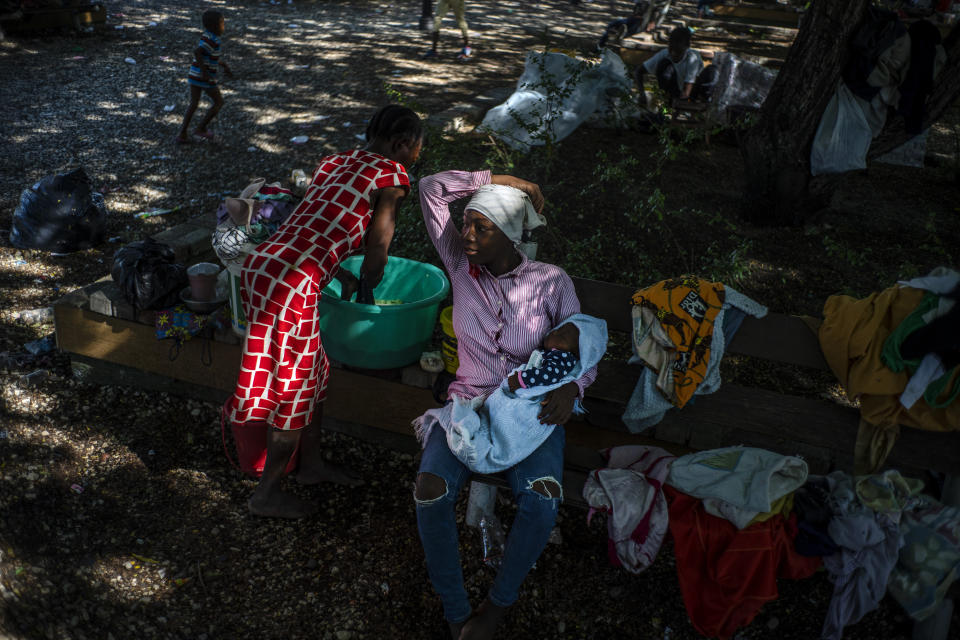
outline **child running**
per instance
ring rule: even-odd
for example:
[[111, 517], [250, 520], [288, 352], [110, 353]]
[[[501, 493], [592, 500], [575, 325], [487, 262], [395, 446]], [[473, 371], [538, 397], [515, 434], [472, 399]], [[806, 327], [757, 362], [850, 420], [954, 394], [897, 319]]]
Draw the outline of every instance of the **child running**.
[[175, 141], [179, 144], [193, 142], [186, 132], [198, 106], [202, 93], [206, 92], [213, 104], [194, 132], [194, 136], [204, 139], [213, 139], [213, 134], [207, 129], [223, 105], [223, 99], [217, 83], [218, 66], [222, 66], [227, 76], [234, 76], [228, 64], [220, 59], [221, 51], [221, 37], [225, 31], [225, 21], [221, 12], [207, 9], [202, 15], [202, 24], [204, 29], [194, 53], [195, 59], [189, 70], [188, 81], [190, 88], [190, 103], [185, 114], [181, 127]]
[[420, 118], [410, 109], [390, 104], [377, 112], [366, 127], [367, 147], [323, 158], [300, 205], [269, 239], [258, 245], [244, 261], [241, 279], [248, 326], [236, 389], [224, 406], [226, 417], [236, 424], [266, 423], [269, 427], [266, 459], [261, 479], [247, 505], [251, 513], [258, 516], [293, 518], [308, 516], [316, 506], [280, 489], [280, 483], [289, 460], [299, 445], [300, 459], [297, 480], [304, 485], [330, 481], [352, 486], [361, 483], [353, 474], [326, 463], [319, 446], [320, 422], [330, 366], [320, 340], [317, 304], [322, 290], [338, 271], [345, 257], [364, 249], [361, 277], [373, 288], [381, 281], [394, 231], [398, 205], [410, 189], [406, 168], [418, 159], [424, 134]]

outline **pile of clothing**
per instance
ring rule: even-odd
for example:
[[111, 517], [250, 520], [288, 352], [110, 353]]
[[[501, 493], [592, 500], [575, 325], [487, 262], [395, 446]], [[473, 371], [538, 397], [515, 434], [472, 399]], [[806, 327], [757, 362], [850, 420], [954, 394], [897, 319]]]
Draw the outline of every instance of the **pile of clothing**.
[[820, 346], [830, 367], [851, 398], [859, 399], [861, 416], [855, 452], [855, 470], [857, 474], [872, 473], [880, 468], [895, 445], [901, 425], [933, 431], [954, 431], [960, 428], [960, 355], [960, 271], [939, 267], [926, 276], [905, 281], [862, 299], [839, 295], [828, 298], [823, 309], [824, 320], [819, 329]]
[[945, 506], [922, 492], [922, 482], [902, 477], [897, 471], [854, 477], [838, 470], [826, 476], [808, 476], [807, 464], [800, 458], [749, 447], [728, 447], [677, 457], [658, 447], [628, 446], [606, 450], [607, 467], [591, 471], [582, 494], [591, 507], [588, 519], [598, 512], [607, 514], [610, 562], [637, 574], [652, 564], [668, 531], [673, 535], [678, 578], [687, 612], [694, 627], [705, 636], [727, 638], [756, 617], [765, 602], [778, 598], [777, 578], [803, 579], [823, 566], [835, 586], [823, 627], [822, 638], [840, 639], [844, 628], [875, 609], [888, 591], [914, 619], [923, 620], [936, 610], [960, 568], [960, 509]]
[[622, 418], [631, 432], [640, 432], [660, 422], [669, 409], [684, 407], [696, 395], [713, 393], [721, 387], [720, 364], [726, 345], [732, 339], [746, 316], [763, 317], [768, 312], [765, 307], [729, 287], [690, 274], [659, 282], [636, 292], [633, 297], [632, 317], [633, 321], [632, 342], [634, 355], [628, 362], [644, 366]]
[[300, 200], [288, 189], [281, 187], [279, 182], [267, 184], [264, 178], [257, 178], [244, 189], [237, 198], [227, 198], [219, 207], [216, 213], [217, 225], [212, 238], [212, 243], [215, 253], [227, 269], [235, 276], [239, 276], [241, 265], [248, 254], [256, 245], [265, 240], [276, 231], [285, 219], [293, 212]]

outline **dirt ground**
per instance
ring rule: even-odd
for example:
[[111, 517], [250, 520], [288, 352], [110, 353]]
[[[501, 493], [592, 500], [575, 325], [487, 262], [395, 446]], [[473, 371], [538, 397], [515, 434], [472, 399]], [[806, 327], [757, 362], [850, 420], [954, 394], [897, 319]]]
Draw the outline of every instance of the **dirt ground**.
[[[283, 181], [294, 168], [311, 169], [323, 154], [358, 145], [366, 119], [396, 91], [425, 113], [435, 113], [487, 90], [512, 86], [530, 46], [589, 49], [610, 17], [628, 12], [628, 2], [468, 1], [475, 60], [456, 62], [459, 36], [451, 21], [444, 22], [439, 61], [423, 62], [424, 35], [416, 29], [420, 2], [211, 1], [227, 15], [224, 54], [237, 76], [223, 83], [226, 106], [213, 126], [218, 142], [176, 147], [172, 142], [188, 97], [184, 79], [198, 31], [198, 4], [187, 0], [109, 2], [109, 23], [86, 37], [59, 32], [10, 36], [0, 44], [0, 379], [0, 638], [23, 639], [444, 638], [440, 605], [429, 587], [415, 524], [411, 494], [417, 458], [335, 434], [324, 436], [332, 458], [358, 469], [368, 481], [361, 489], [295, 488], [322, 505], [319, 515], [301, 523], [251, 519], [243, 505], [255, 484], [232, 470], [222, 453], [217, 405], [76, 378], [62, 354], [27, 358], [22, 345], [52, 332], [52, 323], [28, 324], [16, 318], [108, 273], [115, 248], [206, 212], [257, 175]], [[510, 160], [516, 174], [542, 182], [551, 208], [541, 256], [578, 275], [638, 284], [688, 271], [716, 273], [777, 311], [817, 314], [826, 296], [840, 292], [864, 294], [942, 264], [956, 264], [959, 242], [956, 112], [932, 129], [929, 147], [937, 166], [920, 169], [878, 164], [844, 177], [830, 209], [804, 228], [776, 229], [749, 226], [738, 219], [742, 173], [737, 148], [723, 140], [692, 143], [656, 177], [670, 216], [630, 219], [627, 205], [647, 200], [651, 183], [641, 178], [662, 146], [650, 133], [581, 128], [557, 147], [561, 161], [545, 162], [542, 155]], [[501, 638], [698, 638], [684, 611], [669, 541], [652, 567], [638, 577], [608, 565], [603, 518], [587, 525], [583, 511], [561, 507], [561, 543], [548, 546], [504, 625]], [[7, 240], [20, 191], [44, 176], [80, 165], [107, 198], [109, 243], [65, 257], [15, 249]], [[779, 594], [737, 638], [818, 638], [833, 587], [824, 574], [799, 582], [781, 581]], [[910, 638], [910, 620], [889, 597], [844, 635], [852, 639]], [[426, 148], [429, 165], [473, 169], [495, 157], [484, 138]], [[493, 579], [480, 560], [480, 536], [463, 526], [461, 548], [469, 594], [478, 604]], [[418, 258], [425, 250], [422, 236], [399, 234], [395, 254]], [[50, 374], [35, 387], [21, 388], [20, 376], [41, 367]], [[176, 207], [176, 213], [147, 219], [133, 217], [137, 212]], [[759, 377], [747, 364], [727, 374], [741, 380]], [[513, 507], [503, 503], [500, 516], [509, 523]], [[687, 18], [696, 3], [676, 3]]]

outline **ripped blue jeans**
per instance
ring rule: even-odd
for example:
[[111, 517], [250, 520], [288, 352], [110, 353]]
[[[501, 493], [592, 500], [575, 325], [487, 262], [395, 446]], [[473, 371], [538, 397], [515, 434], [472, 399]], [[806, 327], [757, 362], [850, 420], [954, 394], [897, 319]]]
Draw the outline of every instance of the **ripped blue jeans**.
[[[557, 426], [545, 442], [520, 463], [504, 472], [518, 505], [518, 511], [506, 540], [502, 564], [488, 595], [492, 603], [506, 608], [517, 600], [520, 586], [545, 547], [555, 523], [562, 492], [556, 489], [561, 486], [564, 457], [565, 432], [562, 426]], [[431, 432], [420, 463], [419, 473], [433, 474], [446, 481], [446, 494], [434, 500], [417, 500], [416, 510], [419, 533], [424, 550], [429, 577], [442, 602], [445, 618], [452, 623], [462, 622], [470, 616], [471, 608], [463, 582], [455, 510], [457, 495], [473, 473], [449, 451], [444, 430], [436, 426]], [[533, 490], [536, 483], [543, 490], [555, 490], [557, 495], [552, 498]]]

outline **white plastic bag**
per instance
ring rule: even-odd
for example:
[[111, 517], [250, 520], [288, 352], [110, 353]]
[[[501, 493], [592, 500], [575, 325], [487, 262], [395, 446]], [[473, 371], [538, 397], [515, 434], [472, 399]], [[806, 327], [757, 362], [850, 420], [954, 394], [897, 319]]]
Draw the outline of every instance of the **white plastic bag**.
[[489, 110], [479, 128], [487, 130], [513, 148], [525, 151], [532, 147], [562, 140], [617, 93], [630, 91], [632, 82], [625, 65], [616, 53], [606, 49], [599, 65], [558, 53], [528, 52], [524, 70], [518, 81], [516, 91], [502, 104]]
[[822, 115], [812, 146], [810, 159], [811, 175], [838, 173], [865, 168], [867, 155], [873, 135], [870, 125], [858, 100], [842, 80]]

